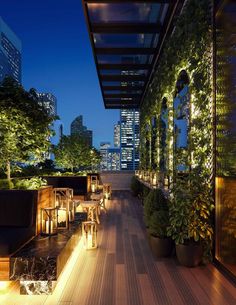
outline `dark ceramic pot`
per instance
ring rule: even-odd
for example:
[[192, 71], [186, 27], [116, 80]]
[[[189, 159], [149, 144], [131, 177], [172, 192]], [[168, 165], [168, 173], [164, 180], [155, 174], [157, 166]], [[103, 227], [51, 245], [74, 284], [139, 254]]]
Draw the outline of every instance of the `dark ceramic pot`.
[[195, 267], [199, 265], [201, 263], [202, 259], [203, 252], [202, 245], [197, 243], [191, 243], [189, 244], [176, 244], [176, 255], [178, 260], [181, 265], [188, 267]]
[[150, 228], [146, 227], [146, 237], [149, 244], [150, 242], [150, 234], [149, 229]]
[[163, 238], [157, 237], [150, 235], [150, 240], [149, 240], [152, 252], [154, 256], [158, 258], [162, 257], [166, 257], [171, 256], [173, 247], [173, 242], [171, 238], [167, 238], [169, 237]]

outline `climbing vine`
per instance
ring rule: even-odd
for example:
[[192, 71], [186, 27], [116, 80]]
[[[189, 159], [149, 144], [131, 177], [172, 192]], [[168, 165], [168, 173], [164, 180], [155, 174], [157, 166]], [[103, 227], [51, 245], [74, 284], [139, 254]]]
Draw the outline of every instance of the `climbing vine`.
[[[141, 138], [147, 139], [146, 127], [152, 117], [155, 116], [160, 120], [161, 108], [161, 104], [164, 97], [167, 101], [168, 117], [168, 129], [166, 142], [167, 166], [168, 176], [173, 177], [175, 172], [174, 161], [174, 133], [173, 131], [174, 125], [173, 100], [176, 95], [176, 84], [181, 71], [185, 70], [189, 77], [189, 88], [191, 99], [191, 128], [189, 134], [190, 141], [189, 146], [189, 150], [191, 153], [191, 163], [192, 169], [201, 167], [201, 171], [204, 176], [211, 177], [212, 169], [212, 136], [213, 132], [212, 115], [212, 38], [211, 15], [210, 0], [189, 0], [186, 4], [176, 23], [174, 32], [166, 42], [153, 79], [143, 103], [141, 107]], [[160, 154], [163, 150], [161, 148], [160, 133], [156, 127], [155, 157], [151, 168], [159, 169]], [[141, 145], [141, 167], [149, 169], [148, 164], [145, 164], [145, 155], [149, 154], [145, 145]]]

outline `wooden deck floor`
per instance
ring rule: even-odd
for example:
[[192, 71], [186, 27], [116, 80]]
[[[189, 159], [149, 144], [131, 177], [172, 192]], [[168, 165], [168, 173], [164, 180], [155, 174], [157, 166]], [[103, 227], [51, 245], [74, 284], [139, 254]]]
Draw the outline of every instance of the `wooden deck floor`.
[[179, 266], [174, 259], [162, 259], [157, 261], [153, 258], [146, 240], [142, 219], [142, 214], [138, 200], [132, 197], [129, 192], [114, 192], [113, 199], [109, 202], [108, 213], [102, 215], [98, 233], [99, 243], [99, 249], [86, 251], [81, 248], [79, 253], [71, 264], [69, 274], [63, 274], [52, 296], [19, 296], [14, 286], [9, 294], [0, 296], [0, 305], [7, 305], [114, 305], [221, 305], [236, 305], [236, 288], [215, 268], [211, 265], [191, 269]]

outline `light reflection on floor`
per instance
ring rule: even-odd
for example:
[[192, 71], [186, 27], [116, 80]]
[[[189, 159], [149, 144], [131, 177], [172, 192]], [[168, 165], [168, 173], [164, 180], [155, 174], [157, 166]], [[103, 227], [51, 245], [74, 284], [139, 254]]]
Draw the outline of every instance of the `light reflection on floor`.
[[86, 254], [86, 250], [83, 249], [83, 243], [81, 239], [77, 246], [74, 250], [64, 269], [59, 278], [55, 289], [52, 295], [34, 295], [36, 296], [20, 295], [19, 292], [20, 288], [19, 287], [19, 283], [11, 283], [9, 287], [4, 289], [0, 293], [0, 304], [3, 305], [56, 305], [59, 301], [68, 280], [71, 274], [76, 263], [80, 258]]

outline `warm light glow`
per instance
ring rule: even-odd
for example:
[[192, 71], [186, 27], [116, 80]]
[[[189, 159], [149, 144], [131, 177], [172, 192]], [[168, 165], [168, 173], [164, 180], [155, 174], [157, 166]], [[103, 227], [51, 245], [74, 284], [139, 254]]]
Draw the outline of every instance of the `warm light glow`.
[[0, 293], [5, 293], [7, 289], [9, 286], [10, 282], [8, 281], [0, 281]]
[[95, 9], [100, 8], [98, 9], [106, 7], [108, 5], [105, 3], [90, 3], [89, 2], [88, 7], [92, 9]]
[[96, 190], [96, 185], [95, 184], [91, 184], [91, 191], [94, 193]]
[[85, 221], [87, 222], [82, 222], [82, 237], [83, 239], [84, 247], [86, 250], [95, 249], [97, 248], [97, 232], [96, 223], [91, 221]]
[[[47, 298], [48, 302], [44, 302], [47, 304], [57, 304], [59, 301], [62, 295], [62, 293], [68, 280], [72, 273], [76, 263], [83, 250], [83, 244], [82, 237], [74, 249], [64, 268], [59, 277], [54, 290], [52, 294]], [[33, 297], [37, 298], [37, 295]]]

